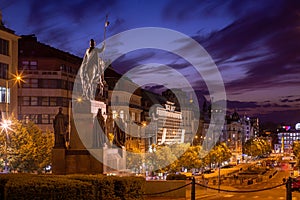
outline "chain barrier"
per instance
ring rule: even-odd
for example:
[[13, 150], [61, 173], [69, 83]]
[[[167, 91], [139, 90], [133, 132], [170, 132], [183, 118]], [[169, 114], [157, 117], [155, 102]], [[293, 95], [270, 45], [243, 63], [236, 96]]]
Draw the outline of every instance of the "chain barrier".
[[216, 190], [224, 192], [240, 193], [258, 192], [268, 190], [274, 189], [281, 186], [285, 185], [285, 183], [280, 184], [278, 185], [267, 188], [258, 189], [252, 190], [228, 190], [216, 188], [207, 186], [199, 183], [195, 183], [196, 185], [206, 188], [214, 190]]
[[187, 186], [192, 184], [192, 182], [189, 183], [185, 185], [181, 186], [180, 187], [165, 191], [153, 193], [146, 194], [142, 194], [148, 196], [162, 194], [167, 193], [181, 189]]

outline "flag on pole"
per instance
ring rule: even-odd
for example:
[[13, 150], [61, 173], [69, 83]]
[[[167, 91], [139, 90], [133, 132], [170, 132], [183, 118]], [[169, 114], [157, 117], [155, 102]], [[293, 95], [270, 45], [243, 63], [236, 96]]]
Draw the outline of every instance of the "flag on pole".
[[109, 26], [108, 15], [106, 15], [105, 26], [106, 27], [108, 27]]

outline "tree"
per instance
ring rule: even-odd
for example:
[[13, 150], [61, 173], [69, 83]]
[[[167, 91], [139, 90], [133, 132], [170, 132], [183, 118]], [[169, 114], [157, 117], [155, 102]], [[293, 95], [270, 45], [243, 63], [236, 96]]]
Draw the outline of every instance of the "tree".
[[207, 166], [208, 165], [215, 164], [219, 164], [230, 159], [231, 155], [232, 155], [230, 150], [225, 143], [220, 143], [216, 145], [215, 145], [208, 154], [209, 155], [206, 155], [204, 159]]
[[243, 153], [249, 155], [256, 157], [257, 156], [262, 156], [271, 152], [271, 146], [267, 139], [263, 138], [253, 138], [249, 140], [245, 142], [245, 143], [243, 146]]
[[[8, 135], [7, 148], [7, 152], [9, 163], [9, 167], [13, 170], [17, 170], [23, 172], [41, 172], [46, 166], [51, 164], [51, 151], [54, 144], [54, 138], [53, 134], [49, 131], [43, 132], [38, 126], [31, 122], [25, 124], [15, 119], [12, 119], [12, 123], [10, 129], [7, 130]], [[6, 131], [2, 131], [2, 137], [0, 138], [2, 145], [5, 141], [3, 136]], [[1, 148], [1, 155], [4, 156], [5, 149]]]
[[136, 173], [139, 173], [140, 171], [140, 167], [142, 166], [143, 160], [143, 155], [140, 149], [136, 148], [137, 147], [133, 147], [127, 150], [126, 161], [127, 169], [129, 169]]
[[300, 158], [300, 141], [298, 140], [294, 142], [292, 146], [293, 152], [299, 162]]
[[200, 146], [188, 146], [184, 146], [187, 144], [181, 144], [181, 149], [185, 151], [180, 154], [179, 155], [178, 153], [179, 157], [173, 164], [172, 162], [171, 169], [173, 171], [181, 171], [179, 170], [183, 167], [189, 170], [190, 169], [195, 168], [199, 169], [199, 168], [203, 167], [203, 162], [201, 156], [202, 151], [202, 147]]

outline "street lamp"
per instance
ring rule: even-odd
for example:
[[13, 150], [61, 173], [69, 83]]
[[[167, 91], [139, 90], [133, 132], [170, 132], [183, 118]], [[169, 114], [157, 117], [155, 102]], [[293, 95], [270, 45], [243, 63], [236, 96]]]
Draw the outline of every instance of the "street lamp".
[[14, 81], [14, 86], [16, 83], [25, 82], [22, 77], [22, 72], [21, 74], [17, 73], [18, 74], [12, 74], [13, 78], [11, 79], [5, 79], [6, 85], [6, 93], [5, 98], [6, 96], [6, 100], [5, 103], [6, 101], [5, 116], [6, 114], [5, 118], [8, 119], [9, 114], [7, 113], [9, 112], [8, 105], [10, 101], [9, 86], [9, 81]]
[[5, 138], [6, 138], [4, 142], [4, 149], [5, 147], [4, 152], [4, 173], [7, 173], [8, 171], [8, 161], [7, 148], [8, 136], [9, 138], [8, 134], [8, 130], [11, 130], [10, 126], [12, 122], [9, 120], [5, 119], [1, 122], [0, 127], [1, 125], [1, 134], [4, 130], [5, 132]]

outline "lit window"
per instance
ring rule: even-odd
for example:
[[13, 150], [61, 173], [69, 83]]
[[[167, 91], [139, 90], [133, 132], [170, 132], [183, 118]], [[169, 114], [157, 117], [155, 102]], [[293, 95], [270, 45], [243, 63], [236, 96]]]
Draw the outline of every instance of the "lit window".
[[42, 97], [42, 106], [49, 106], [49, 97]]
[[42, 124], [49, 124], [50, 123], [49, 116], [48, 114], [42, 114]]
[[[0, 101], [1, 103], [5, 103], [6, 101], [6, 88], [4, 87], [0, 87]], [[8, 89], [8, 103], [10, 103], [10, 89]]]
[[113, 119], [115, 119], [117, 117], [117, 113], [114, 109], [112, 112]]
[[38, 97], [31, 97], [31, 106], [37, 106], [38, 104]]
[[30, 97], [23, 97], [23, 105], [25, 106], [29, 106], [30, 104]]
[[38, 124], [38, 115], [34, 114], [32, 114], [31, 116], [30, 114], [30, 119], [33, 123]]
[[28, 61], [26, 60], [21, 62], [21, 66], [20, 68], [24, 70], [36, 70], [37, 68], [37, 61]]
[[32, 70], [36, 70], [37, 68], [37, 61], [30, 61], [29, 65], [29, 69]]
[[120, 112], [120, 118], [123, 119], [124, 119], [124, 111], [122, 109]]
[[136, 116], [134, 112], [132, 112], [131, 115], [131, 120], [133, 121], [137, 120], [135, 118]]
[[56, 99], [55, 97], [50, 97], [50, 106], [57, 106]]

